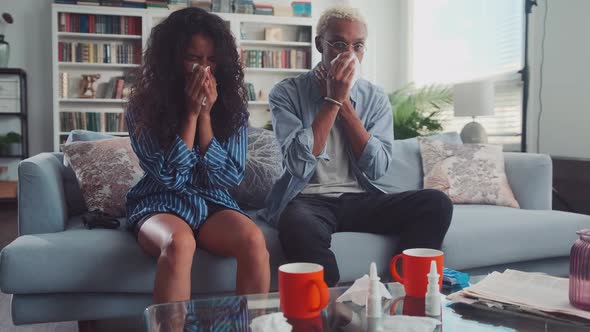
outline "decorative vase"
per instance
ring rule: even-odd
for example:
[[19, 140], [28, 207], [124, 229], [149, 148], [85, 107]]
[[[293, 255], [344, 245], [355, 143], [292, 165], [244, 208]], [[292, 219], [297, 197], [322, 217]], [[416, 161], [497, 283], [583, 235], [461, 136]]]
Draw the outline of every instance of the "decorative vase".
[[8, 66], [8, 62], [10, 53], [10, 47], [9, 43], [4, 40], [4, 35], [0, 33], [0, 68], [4, 68]]
[[569, 299], [572, 305], [583, 310], [590, 310], [590, 229], [586, 229], [575, 232], [581, 237], [576, 241], [572, 247], [570, 257]]

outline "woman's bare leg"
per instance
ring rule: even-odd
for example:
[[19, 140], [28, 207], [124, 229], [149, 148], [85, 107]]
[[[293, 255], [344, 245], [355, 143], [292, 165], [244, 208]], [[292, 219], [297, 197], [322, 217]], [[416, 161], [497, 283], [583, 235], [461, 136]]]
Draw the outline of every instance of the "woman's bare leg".
[[264, 237], [260, 229], [252, 220], [240, 213], [229, 209], [225, 209], [215, 213], [204, 222], [199, 231], [197, 239], [199, 247], [217, 255], [234, 257], [237, 261], [236, 292], [241, 295], [259, 293], [268, 293], [270, 286], [270, 278], [269, 255], [266, 246]]
[[154, 290], [154, 303], [159, 303], [189, 300], [191, 292], [190, 280], [192, 263], [196, 245], [193, 231], [185, 221], [173, 214], [156, 214], [143, 223], [139, 231], [138, 238], [139, 245], [149, 254], [158, 259]]

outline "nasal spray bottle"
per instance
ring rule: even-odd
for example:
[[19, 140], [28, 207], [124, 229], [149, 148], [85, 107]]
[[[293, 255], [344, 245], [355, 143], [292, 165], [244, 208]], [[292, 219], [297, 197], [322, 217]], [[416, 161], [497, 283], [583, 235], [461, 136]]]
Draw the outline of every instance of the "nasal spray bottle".
[[437, 272], [437, 265], [435, 260], [431, 261], [430, 271], [427, 276], [428, 278], [428, 283], [427, 290], [425, 298], [425, 315], [434, 318], [439, 319], [441, 314], [441, 296], [439, 290], [439, 278], [440, 276]]
[[377, 274], [376, 264], [373, 261], [370, 266], [369, 282], [368, 293], [366, 303], [366, 314], [367, 318], [380, 318], [382, 314], [382, 300], [380, 292], [380, 279]]

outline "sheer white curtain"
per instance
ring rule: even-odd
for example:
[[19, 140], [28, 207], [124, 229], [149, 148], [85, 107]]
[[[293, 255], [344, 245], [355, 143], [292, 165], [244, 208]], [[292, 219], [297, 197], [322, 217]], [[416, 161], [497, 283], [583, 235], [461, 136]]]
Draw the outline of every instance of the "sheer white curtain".
[[[490, 143], [504, 144], [506, 150], [519, 150], [522, 130], [522, 85], [518, 71], [524, 66], [524, 0], [411, 0], [411, 40], [412, 50], [411, 78], [417, 84], [442, 83], [449, 84], [486, 79], [493, 79], [495, 83], [496, 99], [495, 116], [478, 117], [478, 121], [482, 123], [488, 132]], [[470, 118], [454, 118], [452, 110], [443, 114], [445, 130], [460, 130]]]

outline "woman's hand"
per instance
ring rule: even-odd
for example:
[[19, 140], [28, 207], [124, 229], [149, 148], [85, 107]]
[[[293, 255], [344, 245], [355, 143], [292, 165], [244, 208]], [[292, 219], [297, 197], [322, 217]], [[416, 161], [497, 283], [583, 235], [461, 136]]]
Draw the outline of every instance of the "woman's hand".
[[204, 84], [203, 89], [204, 93], [204, 97], [201, 104], [202, 105], [201, 116], [209, 116], [212, 108], [216, 101], [218, 96], [217, 91], [217, 85], [216, 80], [214, 74], [213, 75], [209, 69], [206, 72], [207, 79]]
[[209, 69], [199, 66], [190, 74], [185, 86], [185, 93], [187, 112], [188, 114], [193, 116], [198, 117], [201, 112], [204, 108], [203, 102], [206, 97], [206, 88], [205, 88], [208, 77], [208, 73]]

